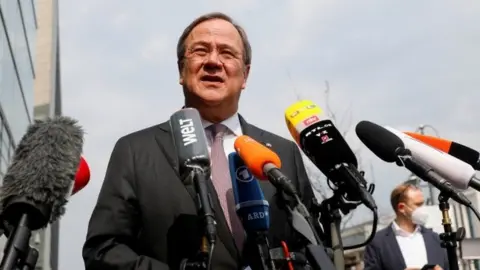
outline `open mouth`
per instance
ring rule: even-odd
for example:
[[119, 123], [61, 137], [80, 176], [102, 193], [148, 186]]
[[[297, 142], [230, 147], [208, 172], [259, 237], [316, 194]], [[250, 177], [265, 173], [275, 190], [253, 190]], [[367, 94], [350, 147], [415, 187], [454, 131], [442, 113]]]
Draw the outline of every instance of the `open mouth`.
[[216, 82], [223, 83], [224, 81], [221, 77], [212, 75], [206, 75], [201, 77], [201, 81], [208, 82]]

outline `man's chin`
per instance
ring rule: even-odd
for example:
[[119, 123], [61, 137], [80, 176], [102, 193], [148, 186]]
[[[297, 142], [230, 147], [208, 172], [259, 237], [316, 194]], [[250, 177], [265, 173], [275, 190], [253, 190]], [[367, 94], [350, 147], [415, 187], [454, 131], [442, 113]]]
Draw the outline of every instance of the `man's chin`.
[[205, 106], [210, 107], [217, 107], [221, 105], [222, 105], [222, 104], [224, 100], [225, 99], [206, 99], [202, 98], [202, 101]]
[[205, 104], [212, 105], [216, 105], [223, 102], [226, 98], [226, 94], [224, 89], [215, 89], [210, 88], [210, 89], [202, 89], [198, 96]]

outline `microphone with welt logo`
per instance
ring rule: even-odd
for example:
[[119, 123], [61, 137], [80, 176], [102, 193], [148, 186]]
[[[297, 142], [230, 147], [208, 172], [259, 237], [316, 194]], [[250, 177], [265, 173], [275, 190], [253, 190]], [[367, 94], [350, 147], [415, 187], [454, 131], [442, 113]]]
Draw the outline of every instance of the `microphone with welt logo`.
[[[42, 121], [37, 121], [28, 128], [26, 133], [20, 141], [15, 151], [12, 162], [8, 168], [3, 180], [3, 185], [1, 189], [0, 202], [2, 210], [1, 216], [8, 239], [0, 266], [1, 270], [24, 269], [27, 263], [26, 261], [35, 250], [28, 246], [32, 231], [44, 228], [50, 223], [57, 221], [64, 213], [68, 197], [73, 193], [75, 176], [78, 172], [83, 145], [83, 137], [84, 133], [81, 127], [77, 125], [77, 121], [67, 117], [59, 117]], [[36, 265], [36, 257], [32, 263]]]
[[[178, 159], [179, 172], [185, 185], [194, 184], [197, 195], [196, 202], [197, 206], [197, 210], [204, 222], [205, 236], [200, 250], [202, 254], [208, 255], [207, 268], [211, 267], [211, 259], [216, 240], [216, 223], [210, 195], [208, 191], [207, 181], [210, 179], [211, 169], [211, 164], [205, 132], [201, 120], [199, 112], [193, 108], [184, 108], [174, 113], [170, 118], [169, 122], [172, 132], [172, 136]], [[202, 262], [184, 260], [181, 267], [195, 267], [198, 263], [203, 264]]]
[[254, 239], [257, 246], [259, 260], [258, 264], [261, 269], [275, 270], [276, 268], [269, 254], [269, 245], [267, 236], [270, 225], [269, 204], [265, 199], [258, 181], [248, 169], [245, 165], [243, 161], [237, 153], [233, 152], [228, 155], [229, 166], [237, 214], [242, 222], [243, 227], [248, 237]]

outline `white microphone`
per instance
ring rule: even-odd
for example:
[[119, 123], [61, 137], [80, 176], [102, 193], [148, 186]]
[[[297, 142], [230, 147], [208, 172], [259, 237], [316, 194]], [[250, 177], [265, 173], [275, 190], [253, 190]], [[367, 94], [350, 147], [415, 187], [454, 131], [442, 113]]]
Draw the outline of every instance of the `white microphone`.
[[427, 165], [444, 178], [454, 187], [461, 190], [466, 190], [470, 185], [476, 189], [479, 180], [474, 177], [476, 173], [472, 166], [452, 156], [434, 148], [410, 136], [391, 127], [385, 126], [385, 128], [400, 138], [403, 142], [406, 148], [411, 151], [412, 157]]

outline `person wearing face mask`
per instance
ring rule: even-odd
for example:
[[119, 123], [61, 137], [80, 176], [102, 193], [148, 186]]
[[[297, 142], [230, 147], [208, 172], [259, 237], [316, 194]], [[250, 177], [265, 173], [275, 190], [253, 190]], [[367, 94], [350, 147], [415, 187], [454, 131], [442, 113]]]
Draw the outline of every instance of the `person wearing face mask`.
[[373, 240], [366, 246], [364, 256], [364, 270], [422, 270], [432, 269], [437, 270], [448, 269], [448, 258], [445, 249], [441, 247], [441, 242], [438, 234], [429, 229], [424, 226], [428, 218], [428, 213], [424, 205], [424, 197], [422, 191], [417, 187], [411, 184], [404, 183], [394, 188], [391, 194], [391, 204], [395, 212], [396, 216], [395, 220], [387, 227], [377, 232]]

